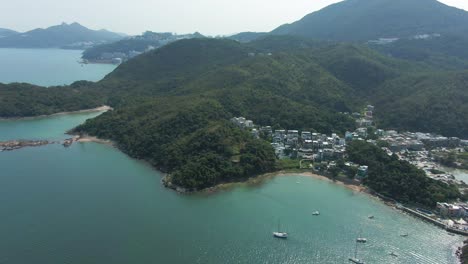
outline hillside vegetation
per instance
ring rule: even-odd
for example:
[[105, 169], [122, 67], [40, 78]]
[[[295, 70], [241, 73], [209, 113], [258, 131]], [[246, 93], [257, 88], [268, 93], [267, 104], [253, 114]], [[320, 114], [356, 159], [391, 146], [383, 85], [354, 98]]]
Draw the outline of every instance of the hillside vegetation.
[[402, 38], [414, 36], [420, 34], [433, 34], [431, 33], [466, 35], [468, 31], [468, 13], [463, 10], [451, 7], [434, 0], [347, 0], [329, 6], [306, 16], [299, 21], [281, 26], [270, 33], [275, 34], [300, 36], [310, 38], [341, 41], [365, 41], [383, 38]]
[[106, 101], [101, 97], [101, 93], [94, 91], [84, 89], [80, 86], [88, 82], [76, 82], [75, 84], [65, 87], [53, 87], [47, 88], [21, 83], [17, 83], [6, 85], [0, 83], [0, 116], [4, 118], [27, 117], [42, 115], [48, 115], [60, 112], [81, 110], [94, 108], [103, 105]]
[[[325, 133], [341, 133], [355, 128], [354, 120], [342, 112], [355, 112], [368, 103], [376, 103], [378, 121], [386, 127], [445, 133], [450, 136], [463, 136], [468, 127], [467, 109], [464, 105], [465, 73], [435, 72], [426, 67], [383, 56], [364, 46], [311, 41], [284, 37], [272, 37], [245, 44], [229, 40], [197, 39], [179, 41], [138, 57], [123, 64], [99, 83], [79, 82], [69, 87], [43, 88], [23, 84], [3, 85], [0, 91], [0, 99], [8, 104], [1, 104], [0, 116], [22, 116], [88, 108], [107, 103], [116, 109], [87, 122], [76, 129], [77, 133], [89, 134], [114, 140], [121, 149], [133, 157], [144, 159], [170, 173], [173, 183], [192, 189], [206, 188], [220, 182], [235, 180], [274, 170], [275, 157], [270, 145], [231, 124], [228, 120], [235, 116], [244, 116], [258, 124], [289, 129], [304, 129]], [[21, 89], [21, 93], [12, 93], [16, 89]], [[451, 104], [442, 108], [444, 102]]]
[[373, 190], [388, 197], [390, 197], [404, 203], [408, 203], [421, 204], [430, 207], [434, 207], [437, 202], [454, 200], [462, 197], [457, 186], [444, 183], [430, 178], [425, 175], [425, 172], [419, 169], [407, 162], [399, 160], [397, 156], [388, 156], [387, 153], [380, 148], [370, 143], [358, 141], [354, 141], [347, 145], [347, 152], [351, 161], [360, 164], [365, 164], [369, 166], [368, 177], [364, 179], [364, 183]]

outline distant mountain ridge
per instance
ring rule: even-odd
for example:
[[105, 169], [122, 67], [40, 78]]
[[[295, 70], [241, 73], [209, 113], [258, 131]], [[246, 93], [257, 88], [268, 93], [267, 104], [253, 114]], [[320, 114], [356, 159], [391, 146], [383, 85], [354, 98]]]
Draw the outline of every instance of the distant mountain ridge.
[[10, 36], [16, 34], [17, 34], [19, 33], [13, 30], [2, 28], [0, 28], [0, 38]]
[[52, 26], [45, 29], [40, 28], [22, 33], [11, 34], [0, 39], [0, 47], [21, 48], [72, 48], [80, 49], [102, 43], [116, 41], [123, 38], [123, 35], [105, 30], [91, 30], [75, 22], [70, 24], [63, 23], [60, 25]]
[[312, 38], [341, 41], [364, 41], [381, 38], [400, 38], [423, 34], [437, 33], [442, 34], [468, 34], [468, 12], [463, 10], [448, 6], [435, 0], [346, 0], [312, 13], [293, 23], [283, 25], [272, 31], [271, 34], [295, 35]]
[[153, 49], [158, 48], [178, 40], [196, 38], [204, 38], [204, 36], [198, 32], [191, 34], [185, 34], [181, 35], [170, 33], [160, 33], [147, 31], [140, 35], [126, 38], [115, 42], [98, 45], [85, 50], [82, 57], [85, 60], [97, 62], [110, 62], [113, 60], [117, 59], [125, 61], [134, 57], [142, 53]]

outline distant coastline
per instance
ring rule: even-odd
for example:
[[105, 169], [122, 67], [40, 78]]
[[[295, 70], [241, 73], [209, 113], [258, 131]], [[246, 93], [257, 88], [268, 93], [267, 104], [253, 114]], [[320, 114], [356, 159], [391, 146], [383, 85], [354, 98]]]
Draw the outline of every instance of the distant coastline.
[[113, 109], [112, 107], [105, 105], [90, 109], [86, 109], [74, 111], [61, 112], [48, 115], [44, 115], [25, 117], [20, 117], [6, 118], [0, 117], [0, 121], [19, 120], [30, 120], [44, 118], [52, 117], [56, 116], [67, 115], [84, 113], [101, 112], [106, 112]]

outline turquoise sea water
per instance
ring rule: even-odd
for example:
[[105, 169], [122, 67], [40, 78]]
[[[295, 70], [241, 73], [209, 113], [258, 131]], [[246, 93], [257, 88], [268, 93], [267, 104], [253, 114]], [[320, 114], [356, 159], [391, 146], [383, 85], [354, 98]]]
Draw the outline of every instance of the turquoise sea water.
[[[0, 229], [0, 263], [18, 264], [23, 263], [217, 263], [346, 263], [354, 248], [354, 240], [360, 233], [368, 239], [368, 244], [360, 245], [359, 256], [368, 263], [455, 263], [453, 248], [463, 241], [461, 237], [449, 235], [443, 230], [397, 211], [370, 197], [327, 182], [308, 177], [293, 176], [277, 177], [256, 186], [241, 184], [232, 189], [212, 194], [181, 195], [162, 187], [160, 183], [161, 175], [144, 163], [131, 159], [113, 147], [92, 143], [77, 143], [68, 148], [58, 145], [23, 149], [11, 152], [0, 152], [0, 211], [2, 215]], [[51, 127], [70, 128], [86, 119], [86, 113], [78, 117], [73, 115], [50, 119], [8, 121], [9, 133], [4, 134], [5, 123], [0, 122], [0, 137], [9, 138], [15, 134], [21, 134], [23, 138], [46, 137], [49, 130], [51, 139], [60, 137], [60, 133]], [[271, 233], [277, 229], [278, 220], [290, 236], [287, 240], [274, 239]], [[314, 210], [320, 210], [321, 216], [312, 216]], [[392, 251], [400, 255], [396, 258], [389, 255]], [[410, 236], [403, 238], [399, 234], [407, 232]], [[367, 219], [372, 213], [374, 220]]]
[[49, 117], [39, 118], [30, 118], [19, 120], [4, 120], [0, 121], [0, 141], [15, 140], [15, 139], [38, 140], [44, 139], [53, 140], [58, 140], [68, 138], [71, 136], [65, 134], [66, 131], [74, 127], [78, 124], [84, 123], [88, 119], [92, 118], [100, 114], [98, 111], [93, 113], [78, 113], [66, 115], [57, 115]]
[[81, 57], [82, 51], [72, 50], [50, 49], [20, 49], [0, 48], [0, 83], [23, 82], [44, 86], [61, 85], [70, 84], [75, 81], [82, 80], [97, 81], [101, 79], [110, 72], [115, 69], [115, 65], [101, 64], [92, 64], [82, 65], [78, 63]]
[[468, 170], [455, 169], [451, 168], [443, 167], [444, 171], [446, 171], [454, 175], [456, 179], [464, 181], [466, 183], [468, 183]]
[[[160, 186], [161, 174], [142, 162], [134, 160], [112, 147], [93, 143], [75, 143], [69, 149], [57, 144], [0, 153], [0, 264], [48, 263], [54, 264], [203, 263], [348, 263], [348, 257], [353, 254], [355, 238], [360, 234], [368, 239], [368, 243], [359, 247], [359, 256], [367, 263], [456, 263], [452, 250], [463, 241], [462, 237], [449, 235], [443, 230], [397, 211], [366, 195], [357, 193], [343, 187], [309, 177], [293, 176], [277, 177], [255, 186], [240, 183], [231, 189], [211, 194], [181, 195]], [[99, 114], [87, 113], [26, 120], [0, 121], [0, 140], [21, 139], [63, 139], [65, 131]], [[53, 79], [62, 77], [49, 69], [36, 73], [42, 64], [35, 60], [9, 60], [18, 65], [6, 65], [0, 54], [0, 81], [6, 82], [5, 68], [27, 69], [7, 76], [12, 81], [25, 81], [46, 85], [66, 83], [81, 79], [78, 73], [71, 73], [67, 81]], [[280, 219], [283, 230], [291, 235], [286, 241], [272, 238]], [[97, 81], [107, 73], [94, 72]], [[314, 210], [320, 210], [321, 216], [312, 216]], [[393, 251], [400, 256], [394, 258], [388, 254]], [[56, 60], [69, 60], [69, 54]], [[403, 238], [399, 234], [408, 232], [410, 236]], [[367, 219], [372, 213], [374, 220]], [[48, 50], [42, 52], [61, 52]]]

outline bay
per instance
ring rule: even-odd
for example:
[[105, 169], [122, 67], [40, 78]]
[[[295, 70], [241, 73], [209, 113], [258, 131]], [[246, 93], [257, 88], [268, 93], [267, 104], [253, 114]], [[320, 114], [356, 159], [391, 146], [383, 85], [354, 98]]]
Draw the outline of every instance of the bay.
[[[99, 264], [106, 263], [338, 263], [347, 263], [354, 250], [354, 239], [360, 234], [368, 239], [368, 244], [359, 245], [359, 256], [367, 263], [457, 263], [453, 251], [463, 241], [462, 237], [449, 235], [443, 230], [388, 207], [371, 197], [319, 179], [294, 175], [274, 178], [259, 185], [238, 184], [227, 190], [209, 194], [182, 195], [164, 188], [160, 182], [162, 174], [142, 162], [132, 159], [113, 147], [92, 143], [75, 143], [69, 149], [57, 144], [0, 153], [0, 263], [12, 264], [35, 263]], [[86, 65], [82, 67], [75, 63], [81, 52], [56, 50], [16, 50], [0, 49], [0, 82], [29, 82], [41, 85], [53, 85], [69, 83], [80, 79], [99, 80], [114, 68], [110, 65]], [[63, 132], [100, 113], [82, 113], [41, 118], [0, 121], [0, 140], [25, 139], [45, 139], [56, 140], [68, 137]], [[286, 240], [273, 239], [272, 232], [277, 230], [278, 220], [290, 237]], [[321, 216], [312, 216], [314, 210], [320, 210]], [[396, 252], [400, 257], [390, 257], [389, 252]], [[406, 232], [410, 235], [405, 238], [399, 235]], [[372, 214], [376, 219], [367, 219]]]
[[83, 65], [78, 63], [81, 57], [82, 51], [76, 50], [48, 49], [24, 49], [0, 48], [0, 83], [24, 82], [42, 86], [67, 85], [79, 80], [98, 81], [115, 69], [116, 65], [102, 64], [87, 64]]
[[[162, 175], [144, 163], [130, 158], [113, 147], [92, 143], [76, 143], [67, 149], [58, 144], [0, 153], [0, 210], [2, 217], [0, 228], [0, 263], [18, 264], [23, 263], [288, 263], [347, 263], [354, 250], [354, 240], [360, 233], [369, 239], [367, 243], [359, 246], [359, 256], [368, 263], [457, 263], [452, 250], [464, 240], [458, 236], [450, 236], [443, 230], [395, 210], [368, 196], [328, 182], [305, 176], [288, 176], [272, 178], [259, 185], [239, 184], [229, 190], [208, 194], [181, 195], [160, 185]], [[41, 123], [64, 122], [69, 128], [96, 114], [87, 113], [78, 118], [73, 115], [40, 119], [33, 123], [28, 120], [9, 121], [10, 135], [21, 132], [24, 138], [35, 137], [37, 128], [50, 126]], [[280, 219], [284, 230], [291, 234], [287, 241], [271, 237]], [[51, 131], [50, 138], [57, 138], [58, 131]], [[314, 210], [320, 210], [321, 216], [312, 216]], [[410, 235], [405, 238], [399, 235], [406, 232]], [[389, 256], [394, 251], [399, 257]], [[372, 214], [376, 219], [367, 219]]]

